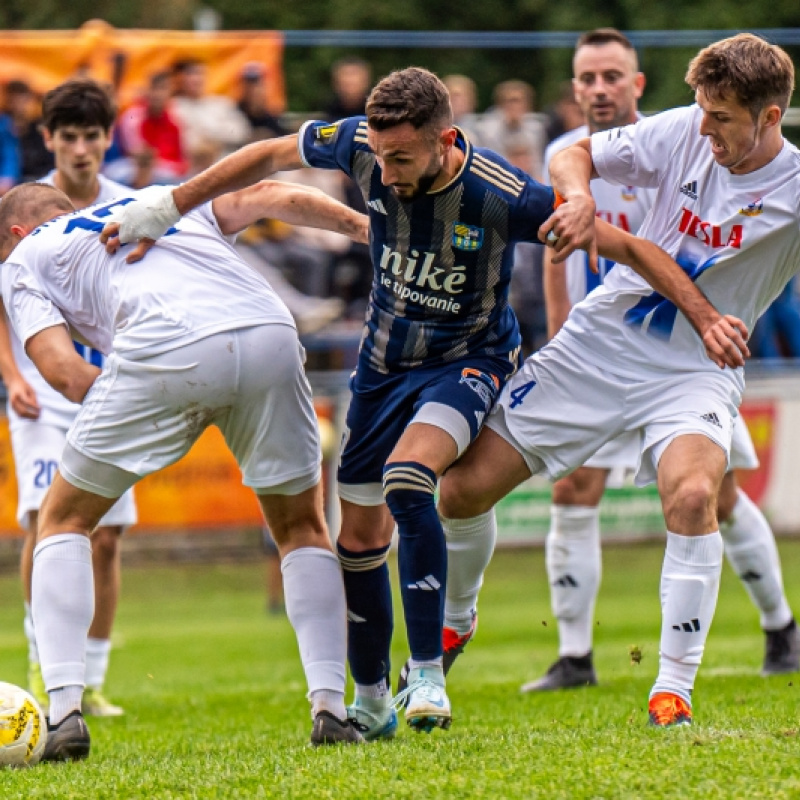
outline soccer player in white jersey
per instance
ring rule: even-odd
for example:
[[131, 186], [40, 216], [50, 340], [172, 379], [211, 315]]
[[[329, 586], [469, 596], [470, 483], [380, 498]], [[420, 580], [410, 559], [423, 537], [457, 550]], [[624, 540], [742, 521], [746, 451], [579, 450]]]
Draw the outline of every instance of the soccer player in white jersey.
[[[102, 515], [140, 478], [179, 460], [211, 423], [220, 428], [243, 473], [243, 482], [254, 489], [282, 556], [287, 614], [296, 632], [314, 717], [312, 744], [363, 741], [344, 711], [346, 610], [340, 566], [332, 550], [322, 511], [320, 439], [293, 318], [273, 290], [236, 255], [231, 235], [262, 217], [327, 227], [366, 242], [366, 218], [315, 190], [267, 181], [205, 205], [179, 222], [145, 261], [131, 268], [123, 250], [109, 256], [97, 235], [116, 207], [132, 200], [134, 193], [77, 212], [59, 189], [34, 183], [18, 186], [0, 203], [0, 248], [3, 295], [9, 317], [30, 358], [48, 382], [81, 407], [69, 431], [59, 466], [41, 509], [32, 583], [32, 609], [43, 676], [51, 700], [45, 761], [87, 757], [91, 743], [81, 712], [86, 634], [93, 617], [92, 565], [88, 537]], [[81, 359], [71, 343], [70, 329], [108, 356], [103, 370]]]
[[[348, 607], [348, 656], [357, 699], [349, 709], [369, 739], [393, 737], [398, 723], [394, 706], [404, 704], [406, 722], [418, 731], [449, 727], [452, 709], [444, 687], [448, 654], [473, 635], [475, 621], [468, 605], [451, 632], [443, 628], [448, 553], [468, 551], [472, 563], [484, 568], [494, 542], [468, 526], [445, 539], [435, 506], [435, 482], [476, 436], [504, 382], [516, 366], [520, 336], [507, 299], [515, 242], [540, 242], [540, 228], [553, 212], [555, 194], [489, 150], [477, 148], [454, 126], [446, 88], [434, 74], [414, 67], [389, 74], [371, 91], [366, 118], [349, 118], [336, 123], [308, 122], [297, 136], [257, 143], [239, 151], [188, 182], [121, 209], [120, 232], [124, 240], [158, 236], [186, 210], [247, 178], [303, 164], [340, 169], [355, 177], [368, 204], [374, 274], [371, 300], [352, 390], [338, 478], [343, 520], [337, 547], [344, 570]], [[729, 326], [664, 251], [607, 225], [600, 228], [606, 255], [634, 264], [689, 312], [710, 350], [723, 363], [744, 363], [726, 331]], [[389, 676], [392, 615], [387, 556], [395, 521], [399, 534], [398, 568], [411, 656], [406, 686], [391, 702]]]
[[[542, 678], [522, 685], [522, 692], [560, 689], [595, 684], [597, 680], [592, 659], [593, 613], [601, 576], [599, 505], [611, 470], [635, 472], [639, 461], [638, 433], [630, 431], [605, 445], [582, 466], [554, 483], [550, 529], [546, 541], [546, 563], [553, 611], [558, 623], [559, 657]], [[783, 589], [779, 557], [770, 525], [756, 505], [737, 487], [734, 469], [755, 469], [759, 462], [742, 416], [734, 421], [730, 468], [722, 482], [718, 503], [718, 517], [727, 557], [759, 610], [767, 645], [761, 674], [768, 675], [797, 671], [800, 656], [796, 625]], [[637, 122], [637, 102], [644, 88], [645, 76], [639, 71], [636, 51], [625, 35], [615, 29], [603, 28], [583, 34], [577, 41], [573, 61], [573, 85], [576, 99], [588, 123], [556, 139], [545, 152], [545, 173], [553, 154], [594, 133]], [[548, 332], [551, 339], [564, 323], [571, 307], [600, 283], [614, 264], [600, 258], [597, 273], [590, 271], [585, 251], [574, 252], [561, 264], [552, 264], [552, 250], [548, 248], [544, 256]], [[599, 217], [635, 234], [655, 199], [656, 189], [617, 185], [598, 178], [590, 182]]]
[[[9, 427], [19, 490], [17, 518], [26, 531], [21, 557], [21, 572], [25, 603], [24, 626], [29, 645], [28, 687], [46, 710], [48, 698], [44, 688], [30, 609], [30, 582], [39, 508], [54, 475], [66, 438], [67, 431], [79, 408], [49, 386], [26, 355], [18, 338], [7, 328], [5, 312], [0, 310], [0, 372], [7, 387]], [[78, 210], [131, 191], [100, 174], [105, 154], [111, 145], [115, 108], [105, 89], [92, 80], [71, 80], [48, 91], [43, 101], [43, 131], [46, 147], [54, 153], [55, 169], [41, 180], [64, 191]], [[127, 492], [100, 522], [92, 537], [92, 554], [95, 579], [95, 616], [87, 637], [87, 688], [83, 700], [83, 712], [94, 716], [119, 716], [123, 709], [107, 700], [103, 691], [111, 648], [111, 636], [120, 590], [120, 537], [124, 529], [136, 522], [136, 509], [132, 492]], [[87, 360], [102, 366], [102, 354], [82, 344], [75, 344]]]
[[[719, 370], [705, 355], [684, 316], [621, 262], [607, 276], [603, 284], [573, 308], [564, 326], [549, 344], [527, 361], [506, 387], [478, 440], [442, 480], [439, 510], [445, 518], [474, 519], [532, 474], [543, 473], [556, 479], [582, 465], [599, 447], [627, 430], [639, 431], [642, 457], [636, 480], [641, 484], [657, 481], [668, 531], [661, 581], [662, 624], [659, 672], [649, 698], [649, 722], [660, 727], [692, 722], [692, 691], [716, 605], [723, 552], [716, 511], [719, 486], [728, 467], [732, 430], [744, 386], [743, 368]], [[691, 63], [687, 77], [698, 104], [639, 120], [636, 124], [600, 132], [553, 156], [550, 169], [555, 189], [565, 198], [545, 227], [554, 233], [556, 264], [580, 246], [595, 257], [595, 207], [589, 182], [596, 175], [619, 184], [656, 187], [655, 205], [638, 234], [663, 246], [716, 307], [742, 318], [736, 329], [744, 334], [800, 266], [800, 210], [800, 152], [781, 136], [781, 121], [793, 88], [794, 66], [785, 52], [754, 36], [742, 34], [704, 49]]]

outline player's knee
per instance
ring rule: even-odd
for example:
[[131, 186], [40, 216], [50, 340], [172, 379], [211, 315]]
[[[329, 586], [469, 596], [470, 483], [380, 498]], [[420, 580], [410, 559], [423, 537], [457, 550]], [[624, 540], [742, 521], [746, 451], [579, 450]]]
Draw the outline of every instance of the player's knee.
[[383, 473], [383, 487], [385, 500], [395, 520], [399, 523], [413, 520], [417, 515], [428, 513], [434, 509], [434, 495], [437, 482], [435, 472], [421, 463], [410, 461], [392, 462], [385, 465]]
[[440, 482], [439, 509], [441, 516], [447, 519], [468, 519], [487, 513], [493, 506], [491, 500], [476, 486], [470, 484], [464, 471], [454, 467], [445, 474]]
[[578, 504], [577, 494], [577, 488], [571, 475], [554, 482], [552, 489], [552, 500], [553, 504], [566, 506]]
[[116, 558], [119, 551], [121, 529], [114, 527], [100, 527], [95, 530], [91, 538], [93, 556], [97, 560], [104, 562], [111, 562]]
[[669, 519], [675, 515], [687, 520], [701, 520], [707, 518], [710, 513], [716, 514], [718, 488], [710, 477], [702, 475], [693, 475], [680, 481], [663, 498], [665, 516]]

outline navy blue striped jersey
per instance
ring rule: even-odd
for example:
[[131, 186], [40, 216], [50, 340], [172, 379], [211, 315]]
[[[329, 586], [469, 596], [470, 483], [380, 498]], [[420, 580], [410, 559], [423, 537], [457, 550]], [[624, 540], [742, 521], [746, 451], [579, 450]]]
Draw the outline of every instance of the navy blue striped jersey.
[[382, 184], [380, 167], [367, 142], [367, 125], [365, 117], [351, 117], [332, 124], [314, 121], [306, 123], [299, 134], [299, 154], [307, 166], [342, 170], [355, 180], [363, 195], [370, 215], [371, 251], [374, 273], [360, 362], [383, 374], [451, 362], [472, 355], [500, 355], [515, 361], [520, 339], [516, 318], [507, 303], [515, 243], [522, 241], [538, 242], [537, 230], [554, 210], [554, 192], [491, 151], [474, 147], [460, 130], [455, 144], [466, 154], [461, 170], [446, 186], [403, 203], [391, 188]]

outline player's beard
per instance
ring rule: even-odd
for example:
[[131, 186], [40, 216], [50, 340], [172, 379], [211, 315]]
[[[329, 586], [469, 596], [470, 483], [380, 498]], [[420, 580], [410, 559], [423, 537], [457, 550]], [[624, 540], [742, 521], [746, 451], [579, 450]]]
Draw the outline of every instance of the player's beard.
[[425, 173], [419, 178], [416, 189], [411, 195], [404, 197], [397, 195], [399, 200], [403, 203], [410, 203], [427, 193], [430, 190], [442, 171], [443, 166], [440, 161], [438, 164], [435, 159], [429, 166], [430, 171]]

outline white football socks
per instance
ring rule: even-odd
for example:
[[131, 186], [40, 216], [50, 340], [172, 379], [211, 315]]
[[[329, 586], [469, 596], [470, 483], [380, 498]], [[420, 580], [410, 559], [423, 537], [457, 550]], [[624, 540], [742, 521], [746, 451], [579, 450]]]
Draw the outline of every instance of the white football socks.
[[779, 556], [773, 533], [765, 517], [755, 503], [739, 489], [738, 498], [730, 519], [720, 524], [720, 530], [724, 543], [726, 556], [760, 613], [761, 627], [766, 630], [779, 630], [788, 625], [793, 616], [784, 592]]
[[295, 631], [308, 686], [308, 694], [314, 714], [325, 709], [341, 720], [347, 717], [344, 702], [346, 650], [346, 605], [344, 589], [339, 561], [332, 552], [314, 547], [304, 547], [290, 552], [281, 562], [287, 616]]
[[667, 532], [667, 543], [661, 578], [662, 623], [659, 673], [651, 693], [670, 692], [691, 703], [691, 694], [702, 657], [705, 643], [715, 610], [719, 587], [723, 553], [723, 542], [719, 532], [697, 536], [686, 536]]
[[559, 635], [559, 656], [584, 657], [592, 650], [594, 609], [601, 579], [600, 507], [553, 505], [551, 509], [551, 525], [545, 544], [546, 566], [550, 587], [552, 611], [557, 620]]
[[108, 639], [99, 639], [88, 637], [86, 644], [86, 660], [85, 683], [86, 687], [97, 689], [101, 689], [104, 685], [109, 663], [111, 647], [111, 641]]
[[477, 608], [478, 595], [483, 582], [484, 573], [491, 559], [494, 550], [497, 534], [494, 509], [474, 518], [457, 520], [440, 517], [445, 534], [448, 558], [444, 624], [462, 636], [471, 630], [473, 616]]
[[23, 624], [24, 630], [28, 643], [28, 657], [29, 663], [39, 663], [39, 655], [36, 643], [35, 633], [31, 608], [31, 604], [26, 601], [24, 604], [24, 619]]
[[[85, 651], [87, 634], [94, 615], [94, 597], [91, 549], [89, 538], [76, 532], [51, 536], [41, 541], [34, 550], [32, 590], [32, 612], [43, 677], [51, 702], [51, 724], [56, 724], [72, 710], [79, 709], [85, 674]], [[70, 692], [54, 692], [65, 687], [70, 687]]]

